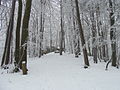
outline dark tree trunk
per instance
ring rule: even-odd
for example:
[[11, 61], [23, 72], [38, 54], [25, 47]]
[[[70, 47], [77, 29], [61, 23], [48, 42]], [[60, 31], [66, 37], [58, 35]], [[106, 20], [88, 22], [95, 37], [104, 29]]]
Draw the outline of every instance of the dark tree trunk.
[[19, 64], [20, 56], [20, 31], [21, 25], [22, 11], [22, 0], [18, 0], [18, 5], [19, 3], [18, 10], [18, 16], [17, 21], [16, 34], [16, 38], [15, 51], [15, 64], [18, 65]]
[[[41, 11], [41, 15], [40, 20], [41, 18], [40, 23], [41, 26], [40, 31], [40, 42], [39, 46], [40, 44], [39, 51], [39, 57], [43, 56], [42, 55], [42, 36], [43, 32], [42, 34], [43, 29], [42, 31], [43, 27], [42, 29], [43, 25], [43, 12]], [[41, 8], [42, 10], [42, 0], [41, 2]]]
[[80, 45], [80, 40], [78, 38], [78, 41], [77, 52], [78, 55], [81, 55], [80, 50], [81, 52]]
[[76, 11], [78, 23], [79, 26], [78, 26], [80, 34], [80, 35], [82, 46], [84, 57], [84, 61], [86, 66], [89, 66], [88, 56], [87, 53], [87, 49], [86, 48], [84, 34], [83, 29], [81, 23], [80, 15], [79, 11], [78, 0], [75, 0], [76, 7]]
[[103, 56], [102, 54], [103, 58], [101, 59], [105, 59], [106, 55], [105, 54], [105, 45], [102, 45], [102, 49], [103, 53], [102, 51]]
[[[32, 0], [26, 0], [26, 4], [25, 11], [23, 19], [23, 23], [21, 24], [23, 24], [22, 28], [22, 32], [21, 43], [21, 57], [22, 59], [21, 58], [20, 68], [22, 68], [22, 62], [25, 61], [26, 65], [27, 65], [27, 48], [28, 34], [28, 29], [30, 16], [31, 8]], [[26, 66], [26, 67], [27, 67], [27, 66]]]
[[90, 44], [90, 40], [88, 43], [88, 55], [91, 56], [92, 54], [91, 55]]
[[61, 1], [60, 5], [62, 6], [60, 6], [61, 10], [61, 26], [60, 39], [60, 54], [61, 56], [63, 51], [64, 45], [63, 47], [64, 40], [64, 36], [63, 23], [63, 17], [62, 8], [63, 10], [62, 4], [62, 0]]
[[10, 25], [10, 23], [9, 21], [8, 30], [7, 28], [6, 38], [4, 50], [2, 58], [1, 66], [3, 66], [3, 65], [5, 61], [6, 53], [7, 47], [8, 43], [7, 45], [8, 42], [8, 38]]
[[0, 6], [1, 4], [1, 0], [0, 1]]
[[[112, 62], [112, 66], [116, 66], [116, 58], [117, 60], [116, 55], [116, 37], [115, 32], [116, 34], [116, 29], [115, 28], [111, 28], [110, 33], [111, 44], [112, 52], [112, 57], [111, 58]], [[110, 0], [109, 1], [109, 6], [111, 11], [110, 12], [110, 26], [113, 26], [115, 22], [115, 17], [113, 16], [114, 12], [113, 10], [114, 6], [113, 8], [113, 2]]]
[[10, 18], [8, 27], [6, 37], [5, 46], [2, 59], [1, 65], [2, 67], [4, 63], [6, 65], [9, 64], [11, 59], [10, 58], [10, 51], [12, 39], [12, 35], [14, 22], [14, 18], [15, 4], [16, 0], [13, 0], [12, 2], [12, 6]]

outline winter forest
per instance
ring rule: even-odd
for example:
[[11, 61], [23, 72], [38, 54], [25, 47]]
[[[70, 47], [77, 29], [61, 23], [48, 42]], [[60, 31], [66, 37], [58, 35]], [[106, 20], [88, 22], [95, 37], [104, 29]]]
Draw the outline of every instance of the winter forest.
[[119, 70], [120, 62], [120, 0], [0, 0], [0, 90], [120, 90], [119, 84], [120, 82], [120, 68]]

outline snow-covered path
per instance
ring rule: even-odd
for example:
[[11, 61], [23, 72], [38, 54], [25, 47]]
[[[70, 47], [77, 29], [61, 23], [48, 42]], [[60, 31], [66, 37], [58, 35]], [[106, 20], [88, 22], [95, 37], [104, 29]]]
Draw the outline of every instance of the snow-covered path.
[[120, 90], [119, 83], [120, 85], [120, 69], [113, 68], [109, 67], [111, 68], [107, 71], [105, 71], [105, 63], [100, 63], [97, 65], [90, 63], [91, 64], [90, 68], [86, 69], [83, 68], [83, 60], [82, 56], [79, 58], [74, 58], [74, 56], [73, 55], [65, 54], [62, 56], [57, 55], [59, 54], [55, 54], [51, 53], [41, 58], [33, 58], [29, 59], [28, 70], [29, 70], [28, 75], [24, 76], [21, 72], [16, 74], [11, 73], [9, 74], [1, 73], [4, 71], [0, 70], [0, 90]]

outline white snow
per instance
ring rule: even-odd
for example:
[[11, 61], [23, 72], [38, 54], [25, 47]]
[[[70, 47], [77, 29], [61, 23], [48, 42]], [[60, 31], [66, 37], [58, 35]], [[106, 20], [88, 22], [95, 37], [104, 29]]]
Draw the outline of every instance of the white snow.
[[74, 55], [69, 54], [65, 54], [62, 56], [61, 56], [58, 54], [51, 53], [51, 54], [46, 55], [41, 58], [30, 58], [28, 62], [28, 75], [22, 75], [22, 72], [18, 73], [4, 73], [6, 72], [0, 69], [0, 90], [120, 90], [120, 69], [117, 69], [110, 66], [108, 71], [105, 71], [105, 65], [107, 65], [103, 62], [96, 64], [91, 63], [93, 62], [91, 58], [90, 61], [91, 66], [87, 69], [84, 69], [83, 66], [83, 56], [81, 56], [78, 58], [74, 58]]

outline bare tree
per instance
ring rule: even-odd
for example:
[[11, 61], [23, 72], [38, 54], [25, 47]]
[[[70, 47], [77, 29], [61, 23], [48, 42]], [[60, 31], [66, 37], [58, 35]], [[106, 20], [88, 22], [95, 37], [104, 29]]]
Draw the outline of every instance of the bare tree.
[[9, 23], [7, 30], [6, 38], [4, 50], [2, 59], [1, 66], [3, 66], [5, 64], [6, 65], [10, 63], [10, 52], [12, 39], [12, 35], [14, 22], [14, 18], [15, 4], [16, 0], [13, 0], [12, 2], [12, 6], [10, 18]]
[[0, 1], [0, 6], [1, 4], [1, 0]]
[[[32, 0], [26, 0], [26, 4], [25, 11], [23, 19], [23, 23], [21, 24], [23, 24], [22, 28], [22, 32], [21, 43], [21, 61], [20, 68], [22, 68], [22, 64], [23, 60], [25, 64], [26, 65], [27, 65], [27, 48], [28, 36], [28, 29], [30, 16], [31, 8]], [[24, 67], [26, 68], [24, 69], [27, 69], [27, 66]]]
[[[19, 3], [18, 10], [18, 15], [17, 22], [16, 33], [16, 37], [15, 50], [15, 65], [17, 66], [16, 69], [17, 70], [18, 70], [18, 68], [20, 60], [20, 31], [21, 25], [22, 11], [22, 0], [18, 0], [18, 5]], [[17, 72], [18, 71], [16, 71], [16, 72]]]
[[84, 35], [82, 26], [80, 16], [78, 2], [78, 0], [75, 0], [76, 7], [76, 11], [78, 23], [79, 26], [78, 26], [80, 34], [81, 44], [82, 42], [82, 48], [84, 56], [85, 67], [86, 69], [88, 65], [89, 67], [88, 54], [87, 56], [87, 51], [85, 43]]
[[63, 51], [64, 45], [63, 47], [64, 41], [64, 36], [63, 23], [63, 8], [62, 4], [63, 4], [62, 0], [60, 2], [60, 8], [61, 12], [60, 10], [61, 14], [60, 12], [61, 16], [61, 25], [60, 38], [60, 54], [61, 56]]
[[112, 26], [114, 25], [115, 21], [115, 17], [113, 16], [114, 12], [113, 2], [110, 0], [109, 0], [110, 14], [110, 24], [111, 28], [110, 33], [111, 44], [112, 52], [112, 58], [111, 56], [112, 62], [112, 66], [116, 66], [116, 58], [117, 60], [116, 53], [116, 29], [113, 27]]
[[44, 11], [45, 3], [47, 3], [43, 0], [41, 0], [41, 7], [40, 20], [40, 25], [39, 38], [39, 56], [40, 58], [43, 54], [43, 39], [44, 25], [45, 20], [44, 13], [45, 15]]

